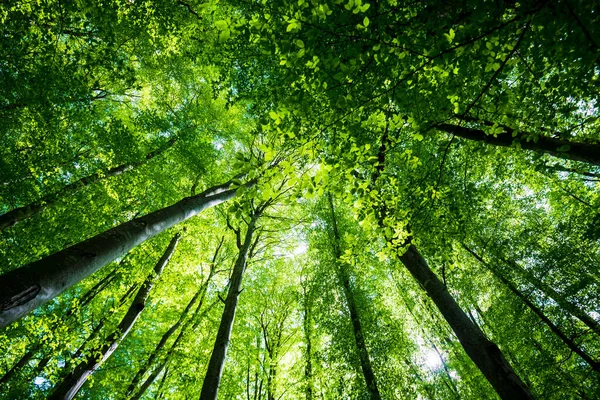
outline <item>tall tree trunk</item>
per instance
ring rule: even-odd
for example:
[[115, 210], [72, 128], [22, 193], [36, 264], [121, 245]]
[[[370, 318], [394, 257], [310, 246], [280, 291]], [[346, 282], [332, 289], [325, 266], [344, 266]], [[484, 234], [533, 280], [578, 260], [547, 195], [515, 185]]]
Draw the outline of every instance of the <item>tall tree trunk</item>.
[[[591, 317], [576, 305], [569, 301], [562, 295], [557, 292], [552, 286], [545, 283], [540, 279], [535, 276], [532, 272], [512, 261], [501, 257], [500, 259], [505, 263], [511, 267], [511, 271], [514, 271], [522, 276], [535, 287], [557, 303], [563, 309], [581, 321], [593, 331], [600, 336], [600, 324]], [[465, 249], [475, 256], [473, 252], [470, 249], [463, 245]]]
[[[600, 144], [594, 143], [587, 143], [575, 142], [538, 135], [536, 141], [530, 140], [532, 135], [525, 132], [519, 132], [504, 126], [504, 132], [494, 135], [488, 135], [483, 130], [445, 123], [434, 126], [437, 129], [455, 135], [462, 138], [477, 141], [481, 141], [498, 146], [511, 147], [514, 143], [518, 143], [521, 148], [547, 154], [558, 157], [589, 163], [595, 165], [600, 165]], [[490, 123], [481, 121], [486, 125]]]
[[312, 335], [311, 330], [311, 318], [309, 294], [304, 287], [303, 309], [303, 330], [306, 347], [305, 352], [305, 357], [306, 357], [304, 373], [305, 381], [305, 396], [306, 400], [313, 400], [313, 382], [312, 359], [312, 343], [311, 339]]
[[104, 362], [110, 357], [117, 348], [121, 341], [127, 336], [145, 307], [146, 302], [157, 278], [158, 278], [169, 261], [174, 252], [180, 238], [180, 234], [176, 234], [172, 239], [164, 253], [137, 293], [131, 305], [119, 324], [113, 334], [107, 336], [108, 341], [97, 350], [101, 355], [100, 359], [93, 357], [83, 361], [55, 388], [49, 398], [53, 400], [69, 400], [74, 397], [84, 384], [89, 376], [95, 372], [100, 366]]
[[[167, 352], [159, 366], [155, 368], [141, 386], [137, 393], [131, 396], [130, 400], [139, 400], [160, 374], [160, 373], [168, 364], [175, 350], [187, 332], [190, 324], [194, 322], [191, 331], [195, 331], [196, 328], [204, 315], [214, 307], [219, 300], [217, 300], [201, 313], [200, 312], [202, 305], [202, 301], [199, 302], [193, 315], [182, 327], [179, 333]], [[164, 376], [162, 383], [164, 382]]]
[[98, 270], [105, 265], [126, 253], [131, 249], [167, 229], [195, 215], [208, 208], [219, 204], [236, 196], [236, 190], [230, 181], [224, 184], [210, 188], [198, 195], [186, 198], [172, 205], [124, 223], [77, 244], [25, 266], [16, 269], [0, 276], [0, 328], [20, 318], [30, 311], [42, 305], [67, 289]]
[[596, 373], [600, 373], [600, 362], [594, 360], [570, 338], [544, 314], [542, 310], [538, 307], [524, 294], [517, 288], [515, 284], [502, 274], [498, 269], [487, 263], [476, 253], [465, 245], [462, 246], [467, 251], [493, 274], [497, 278], [509, 288], [509, 290], [525, 303], [549, 328], [553, 333], [557, 335], [570, 350], [581, 357]]
[[162, 398], [164, 393], [163, 390], [164, 384], [169, 374], [169, 367], [167, 367], [161, 379], [159, 386], [157, 390], [156, 400], [158, 400]]
[[176, 142], [176, 137], [167, 142], [167, 144], [161, 148], [148, 153], [142, 160], [134, 163], [123, 164], [106, 170], [101, 173], [99, 172], [89, 175], [69, 184], [56, 192], [47, 194], [38, 200], [26, 205], [12, 210], [0, 216], [0, 231], [12, 226], [24, 220], [29, 218], [53, 204], [63, 197], [75, 193], [80, 189], [111, 177], [117, 176], [144, 164], [174, 146]]
[[448, 292], [446, 287], [433, 272], [415, 246], [411, 243], [405, 253], [398, 257], [401, 261], [433, 301], [458, 338], [465, 351], [481, 371], [502, 399], [509, 400], [534, 399], [528, 389], [511, 367], [496, 344], [487, 339], [481, 330], [473, 323]]
[[[247, 228], [244, 240], [239, 247], [239, 254], [233, 269], [224, 309], [205, 377], [200, 396], [200, 400], [216, 400], [221, 377], [225, 361], [226, 354], [229, 343], [239, 295], [241, 291], [242, 278], [246, 267], [248, 253], [250, 249], [254, 230], [258, 214], [253, 214]], [[237, 231], [239, 245], [239, 230], [238, 233]]]
[[[429, 267], [426, 261], [409, 238], [404, 244], [409, 246], [402, 255], [398, 254], [399, 259], [432, 300], [458, 338], [466, 353], [480, 370], [501, 398], [505, 400], [529, 400], [534, 399], [529, 390], [512, 368], [496, 344], [487, 339], [483, 332], [469, 318], [449, 293], [446, 287]], [[385, 155], [390, 141], [384, 133], [378, 153], [379, 164], [371, 179], [371, 184], [375, 185], [385, 168]], [[387, 211], [385, 205], [375, 210], [380, 228], [384, 228]], [[393, 246], [398, 246], [390, 241]]]
[[[162, 351], [169, 339], [186, 320], [189, 320], [189, 313], [196, 302], [199, 301], [198, 309], [202, 306], [206, 292], [208, 286], [215, 273], [215, 266], [219, 251], [221, 248], [225, 238], [225, 236], [223, 236], [214, 254], [207, 279], [193, 296], [175, 324], [172, 325], [163, 335], [148, 359], [135, 375], [127, 390], [127, 396], [130, 396], [135, 390], [139, 383]], [[161, 372], [159, 371], [156, 376]]]
[[362, 372], [371, 398], [375, 400], [381, 399], [375, 375], [373, 371], [367, 347], [365, 341], [361, 322], [354, 296], [350, 283], [348, 273], [345, 265], [341, 263], [340, 258], [342, 254], [340, 247], [340, 238], [334, 208], [333, 201], [330, 195], [328, 195], [332, 219], [333, 237], [333, 248], [338, 270], [337, 273], [350, 315], [353, 329], [353, 333], [355, 340], [361, 365]]
[[[80, 302], [77, 306], [72, 307], [66, 312], [62, 318], [63, 321], [67, 320], [74, 315], [75, 311], [87, 306], [95, 297], [98, 294], [111, 283], [116, 277], [117, 268], [115, 268], [91, 288], [81, 297]], [[44, 347], [44, 343], [41, 341], [36, 341], [26, 352], [0, 379], [0, 384], [3, 384], [7, 382], [22, 368], [32, 359], [34, 355]], [[38, 364], [35, 370], [40, 370], [40, 364], [43, 369], [50, 358], [47, 354]], [[55, 329], [58, 324], [54, 323]]]

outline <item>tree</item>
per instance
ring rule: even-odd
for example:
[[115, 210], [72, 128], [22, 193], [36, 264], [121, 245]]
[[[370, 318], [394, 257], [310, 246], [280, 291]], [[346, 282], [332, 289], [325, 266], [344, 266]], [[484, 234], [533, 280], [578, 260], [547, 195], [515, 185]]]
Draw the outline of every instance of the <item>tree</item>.
[[[81, 387], [79, 398], [216, 398], [274, 399], [389, 398], [481, 399], [486, 398], [594, 399], [600, 391], [599, 276], [600, 256], [599, 78], [600, 22], [595, 1], [408, 1], [323, 0], [127, 2], [109, 0], [96, 4], [10, 1], [1, 3], [0, 149], [0, 398], [47, 398], [60, 389], [67, 372], [97, 361], [117, 339], [118, 346], [94, 373], [93, 384]], [[141, 318], [127, 318], [129, 306], [174, 234], [185, 231], [175, 255], [148, 297]]]
[[55, 388], [50, 398], [59, 399], [72, 399], [85, 383], [88, 377], [93, 374], [104, 361], [111, 356], [118, 346], [121, 341], [127, 336], [144, 309], [147, 300], [154, 285], [155, 281], [160, 275], [172, 256], [180, 239], [180, 235], [176, 234], [171, 241], [165, 252], [136, 294], [128, 310], [114, 332], [107, 337], [107, 340], [98, 351], [100, 355], [99, 359], [90, 358], [86, 360], [82, 360], [65, 379], [62, 383]]

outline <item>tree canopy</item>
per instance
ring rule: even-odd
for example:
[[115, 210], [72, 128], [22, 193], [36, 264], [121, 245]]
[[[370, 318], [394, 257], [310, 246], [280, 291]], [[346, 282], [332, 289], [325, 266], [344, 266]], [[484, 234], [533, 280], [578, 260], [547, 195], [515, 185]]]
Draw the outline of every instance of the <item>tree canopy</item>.
[[600, 392], [600, 3], [580, 0], [461, 0], [416, 2], [395, 0], [177, 0], [42, 1], [8, 0], [0, 3], [0, 316], [0, 398], [199, 399], [594, 399]]

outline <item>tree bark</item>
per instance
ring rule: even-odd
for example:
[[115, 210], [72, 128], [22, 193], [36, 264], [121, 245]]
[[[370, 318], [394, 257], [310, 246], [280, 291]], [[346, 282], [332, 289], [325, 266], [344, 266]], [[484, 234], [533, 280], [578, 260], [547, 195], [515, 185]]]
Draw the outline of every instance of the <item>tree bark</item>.
[[[535, 287], [547, 296], [552, 299], [562, 308], [573, 316], [580, 320], [594, 332], [598, 335], [600, 335], [600, 324], [577, 306], [569, 301], [563, 296], [556, 291], [553, 287], [545, 283], [540, 279], [535, 276], [532, 272], [522, 267], [513, 261], [501, 258], [502, 261], [511, 267], [511, 269], [521, 275]], [[470, 249], [463, 245], [466, 250], [475, 256], [473, 252]]]
[[224, 309], [205, 377], [200, 396], [200, 400], [216, 400], [230, 338], [242, 282], [243, 274], [246, 267], [248, 253], [251, 246], [253, 233], [258, 215], [254, 214], [249, 222], [243, 243], [239, 247], [239, 254], [233, 269]]
[[350, 315], [353, 329], [353, 333], [359, 356], [362, 371], [369, 394], [371, 399], [376, 400], [381, 399], [375, 375], [373, 371], [367, 347], [365, 341], [361, 322], [354, 296], [350, 283], [348, 274], [345, 267], [340, 260], [341, 255], [340, 242], [340, 238], [334, 208], [333, 201], [330, 195], [328, 195], [332, 219], [333, 237], [333, 248], [337, 266], [337, 273]]
[[106, 171], [94, 173], [69, 184], [56, 192], [47, 194], [36, 201], [29, 204], [12, 210], [0, 216], [0, 231], [1, 231], [35, 215], [56, 202], [61, 198], [65, 196], [76, 192], [80, 189], [111, 177], [117, 176], [122, 174], [144, 164], [174, 146], [176, 142], [176, 138], [171, 138], [166, 145], [159, 149], [148, 153], [142, 160], [134, 163], [123, 164], [106, 170]]
[[[214, 254], [208, 276], [206, 280], [191, 299], [179, 318], [163, 335], [148, 359], [142, 367], [138, 371], [134, 377], [127, 390], [127, 396], [130, 396], [134, 391], [148, 370], [154, 363], [169, 339], [186, 320], [189, 321], [189, 317], [190, 311], [196, 302], [199, 301], [197, 312], [198, 312], [203, 303], [207, 288], [211, 280], [215, 274], [215, 267], [219, 251], [221, 248], [225, 238], [225, 236], [223, 236]], [[183, 331], [188, 324], [185, 324], [181, 331]], [[160, 372], [159, 370], [155, 375], [155, 379]], [[164, 362], [161, 368], [164, 368], [166, 361]], [[146, 389], [141, 388], [142, 394]]]
[[196, 215], [206, 209], [219, 204], [236, 196], [236, 190], [230, 181], [224, 184], [210, 188], [198, 195], [186, 198], [175, 204], [153, 212], [145, 216], [131, 220], [84, 241], [25, 266], [16, 269], [0, 276], [0, 328], [8, 325], [56, 296], [138, 245], [180, 222]]
[[484, 266], [498, 279], [507, 286], [509, 290], [526, 304], [528, 308], [538, 316], [549, 328], [553, 333], [557, 335], [570, 350], [581, 357], [596, 373], [600, 373], [600, 362], [594, 360], [584, 351], [556, 325], [544, 314], [542, 310], [538, 307], [524, 294], [516, 287], [516, 285], [491, 265], [485, 262], [482, 257], [463, 244], [463, 248], [468, 252]]
[[[146, 391], [156, 379], [160, 373], [168, 364], [173, 353], [186, 333], [191, 322], [194, 321], [195, 323], [192, 327], [192, 331], [194, 331], [202, 317], [216, 305], [218, 301], [211, 304], [206, 310], [201, 313], [200, 312], [202, 304], [202, 299], [198, 304], [192, 317], [185, 323], [174, 341], [171, 345], [160, 365], [154, 369], [147, 379], [143, 383], [138, 391], [135, 395], [131, 396], [130, 400], [137, 400], [141, 398]], [[169, 373], [167, 367], [165, 374]], [[163, 380], [160, 384], [164, 383], [164, 375]]]
[[305, 390], [305, 396], [306, 400], [313, 400], [313, 381], [312, 362], [311, 319], [310, 305], [309, 294], [304, 287], [303, 306], [304, 306], [303, 319], [303, 331], [306, 344], [305, 357], [306, 357], [304, 373], [306, 389]]
[[600, 165], [600, 144], [575, 142], [538, 135], [536, 141], [529, 139], [533, 135], [522, 132], [518, 132], [507, 127], [504, 127], [504, 132], [494, 135], [488, 135], [483, 130], [444, 123], [435, 126], [436, 129], [449, 133], [468, 140], [480, 141], [499, 146], [508, 147], [512, 147], [514, 143], [519, 143], [521, 148], [551, 155], [557, 157], [571, 159], [571, 160], [584, 162], [595, 165]]
[[54, 390], [48, 399], [54, 400], [70, 400], [74, 397], [84, 384], [89, 376], [93, 374], [100, 366], [104, 362], [110, 357], [117, 348], [120, 343], [128, 334], [142, 312], [154, 284], [168, 263], [176, 248], [180, 237], [177, 233], [170, 242], [166, 250], [150, 273], [137, 293], [131, 305], [119, 324], [116, 330], [112, 334], [107, 336], [108, 341], [97, 350], [101, 355], [100, 360], [90, 356], [88, 360], [82, 361]]
[[534, 399], [529, 390], [514, 371], [496, 344], [488, 340], [480, 329], [473, 323], [448, 292], [446, 287], [433, 272], [415, 246], [411, 243], [405, 253], [398, 257], [401, 261], [433, 301], [458, 338], [465, 351], [481, 371], [502, 399], [509, 400], [529, 400]]
[[[98, 282], [83, 295], [77, 307], [72, 307], [66, 312], [62, 318], [63, 321], [68, 319], [79, 309], [87, 306], [95, 297], [99, 293], [111, 283], [116, 277], [116, 273], [117, 269], [116, 268]], [[9, 381], [15, 373], [25, 366], [44, 345], [42, 341], [39, 341], [32, 346], [31, 346], [23, 356], [0, 378], [0, 384], [3, 384]], [[38, 364], [35, 370], [39, 370], [41, 365], [42, 369], [46, 365], [50, 358], [51, 357], [45, 356]], [[53, 325], [56, 327], [56, 323]]]

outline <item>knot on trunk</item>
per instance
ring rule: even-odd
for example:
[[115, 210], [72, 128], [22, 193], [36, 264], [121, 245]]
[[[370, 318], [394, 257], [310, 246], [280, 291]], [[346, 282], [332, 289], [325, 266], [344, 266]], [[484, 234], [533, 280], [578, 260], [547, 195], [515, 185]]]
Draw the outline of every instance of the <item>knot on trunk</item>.
[[27, 287], [3, 302], [0, 305], [1, 310], [5, 311], [22, 305], [34, 299], [40, 291], [41, 289], [40, 285], [35, 284]]

